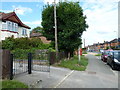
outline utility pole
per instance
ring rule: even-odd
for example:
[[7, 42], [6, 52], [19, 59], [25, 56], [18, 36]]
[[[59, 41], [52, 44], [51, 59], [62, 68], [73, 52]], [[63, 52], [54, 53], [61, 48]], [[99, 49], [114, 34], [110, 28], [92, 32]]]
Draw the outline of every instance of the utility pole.
[[55, 28], [55, 45], [56, 55], [57, 57], [58, 49], [57, 36], [57, 25], [56, 12], [56, 0], [54, 0], [54, 16]]
[[84, 40], [84, 49], [85, 47], [85, 38]]

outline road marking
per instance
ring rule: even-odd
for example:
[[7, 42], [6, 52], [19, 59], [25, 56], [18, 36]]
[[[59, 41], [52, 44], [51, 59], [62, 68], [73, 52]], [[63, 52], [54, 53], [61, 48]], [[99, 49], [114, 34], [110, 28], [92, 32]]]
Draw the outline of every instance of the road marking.
[[60, 84], [64, 82], [66, 78], [68, 78], [74, 71], [73, 69], [69, 74], [64, 77], [54, 88], [57, 88]]

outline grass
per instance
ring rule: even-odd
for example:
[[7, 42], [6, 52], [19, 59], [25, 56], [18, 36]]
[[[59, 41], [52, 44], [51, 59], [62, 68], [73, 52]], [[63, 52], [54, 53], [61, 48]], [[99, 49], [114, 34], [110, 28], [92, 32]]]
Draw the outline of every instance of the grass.
[[101, 56], [101, 54], [97, 54], [94, 56]]
[[2, 83], [2, 90], [15, 90], [12, 88], [28, 88], [28, 86], [23, 83], [16, 80], [3, 80]]
[[82, 54], [87, 54], [87, 52], [83, 51]]
[[88, 64], [88, 59], [86, 57], [82, 56], [81, 57], [80, 63], [78, 63], [78, 56], [74, 56], [72, 59], [68, 60], [63, 60], [58, 64], [56, 65], [58, 66], [68, 68], [72, 70], [85, 71], [86, 67]]

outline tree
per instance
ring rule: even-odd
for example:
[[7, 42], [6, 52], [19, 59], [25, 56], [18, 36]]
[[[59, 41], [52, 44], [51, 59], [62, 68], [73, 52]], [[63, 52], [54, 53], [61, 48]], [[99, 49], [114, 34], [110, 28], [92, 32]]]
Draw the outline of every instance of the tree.
[[41, 33], [43, 28], [39, 26], [38, 26], [32, 30], [32, 32], [37, 33]]
[[[65, 51], [67, 54], [68, 56], [68, 53], [72, 53], [70, 54], [73, 55], [73, 51], [78, 48], [78, 46], [82, 44], [81, 40], [81, 36], [84, 30], [85, 32], [87, 27], [88, 29], [88, 25], [87, 25], [85, 20], [86, 18], [87, 17], [83, 15], [83, 10], [80, 6], [78, 2], [60, 2], [59, 5], [58, 3], [56, 8], [57, 14], [57, 21], [58, 43], [58, 47], [59, 51]], [[55, 6], [47, 4], [49, 5], [45, 5], [42, 13], [42, 20], [43, 32], [42, 32], [45, 37], [47, 37], [48, 40], [52, 40], [52, 44], [54, 47], [55, 43], [55, 39], [54, 32], [55, 34], [54, 23], [54, 7]]]

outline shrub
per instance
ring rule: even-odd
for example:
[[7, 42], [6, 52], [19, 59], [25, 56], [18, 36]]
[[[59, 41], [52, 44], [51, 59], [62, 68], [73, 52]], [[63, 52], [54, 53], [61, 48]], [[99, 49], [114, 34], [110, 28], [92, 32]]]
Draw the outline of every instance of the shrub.
[[36, 49], [34, 48], [30, 48], [32, 49], [16, 49], [11, 51], [16, 59], [27, 59], [28, 55], [28, 53], [34, 53]]
[[2, 41], [2, 49], [16, 50], [17, 49], [29, 49], [33, 48], [40, 49], [50, 49], [48, 48], [52, 45], [48, 44], [44, 44], [41, 40], [42, 39], [36, 38], [18, 38], [14, 39], [13, 37], [11, 37], [7, 38], [7, 39]]

